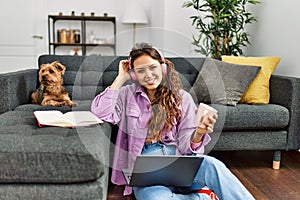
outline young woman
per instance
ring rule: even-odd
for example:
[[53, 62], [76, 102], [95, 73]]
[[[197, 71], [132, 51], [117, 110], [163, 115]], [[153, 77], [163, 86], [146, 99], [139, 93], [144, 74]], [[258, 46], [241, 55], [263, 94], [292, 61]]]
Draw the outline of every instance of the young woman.
[[[213, 132], [214, 125], [217, 119], [217, 114], [210, 118], [204, 123], [206, 127], [200, 126], [196, 127], [194, 121], [196, 113], [196, 106], [190, 94], [183, 90], [179, 76], [173, 65], [169, 60], [165, 59], [157, 49], [146, 43], [142, 43], [135, 46], [130, 53], [130, 60], [122, 60], [119, 64], [119, 71], [118, 75], [110, 87], [100, 94], [96, 96], [92, 104], [91, 110], [101, 119], [114, 124], [118, 124], [119, 128], [115, 146], [115, 151], [112, 169], [112, 182], [118, 185], [127, 185], [121, 170], [133, 167], [136, 157], [141, 154], [180, 155], [203, 154], [205, 145], [209, 143], [210, 137], [208, 134]], [[176, 200], [185, 199], [210, 199], [210, 196], [202, 192], [201, 188], [206, 186], [212, 190], [217, 194], [218, 198], [227, 200], [254, 199], [252, 196], [240, 182], [229, 170], [223, 163], [212, 157], [204, 155], [204, 159], [200, 167], [192, 185], [188, 188], [158, 186], [140, 187], [134, 187], [133, 191], [137, 200], [163, 200], [172, 199]], [[132, 193], [132, 188], [128, 186], [125, 187], [124, 195], [128, 195]], [[129, 78], [135, 81], [132, 85], [124, 85]]]

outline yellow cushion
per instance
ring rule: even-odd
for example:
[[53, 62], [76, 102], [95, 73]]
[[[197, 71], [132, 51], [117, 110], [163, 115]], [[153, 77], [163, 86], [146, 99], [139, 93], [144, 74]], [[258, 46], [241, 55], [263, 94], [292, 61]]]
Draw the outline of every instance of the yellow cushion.
[[270, 97], [269, 82], [272, 72], [273, 73], [277, 66], [280, 60], [280, 57], [273, 56], [271, 57], [252, 57], [232, 56], [222, 56], [222, 61], [230, 63], [237, 64], [257, 66], [261, 66], [261, 70], [260, 71], [256, 77], [249, 86], [248, 88], [241, 98], [240, 103], [255, 104], [268, 104], [269, 102]]

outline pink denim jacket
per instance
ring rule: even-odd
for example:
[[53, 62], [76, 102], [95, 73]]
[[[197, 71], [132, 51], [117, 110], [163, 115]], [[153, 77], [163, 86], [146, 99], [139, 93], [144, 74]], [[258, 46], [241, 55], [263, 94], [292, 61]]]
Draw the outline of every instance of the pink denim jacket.
[[[134, 163], [137, 156], [140, 155], [147, 135], [147, 123], [151, 116], [151, 109], [150, 102], [143, 88], [137, 84], [133, 84], [124, 86], [119, 90], [113, 90], [108, 88], [100, 94], [95, 97], [92, 103], [91, 111], [96, 114], [99, 118], [103, 120], [119, 126], [118, 134], [116, 139], [111, 181], [115, 184], [120, 185], [127, 185], [126, 181], [122, 173], [122, 169], [128, 169], [133, 168]], [[192, 153], [203, 154], [205, 145], [209, 143], [210, 139], [209, 135], [205, 134], [201, 143], [195, 147], [191, 148], [191, 138], [196, 127], [194, 123], [194, 120], [197, 108], [190, 94], [183, 90], [181, 90], [182, 102], [181, 109], [182, 113], [181, 120], [168, 132], [163, 132], [162, 138], [164, 143], [167, 145], [176, 145], [176, 154], [179, 155], [191, 154]], [[132, 188], [127, 186], [124, 191], [124, 195], [128, 195], [132, 193]]]

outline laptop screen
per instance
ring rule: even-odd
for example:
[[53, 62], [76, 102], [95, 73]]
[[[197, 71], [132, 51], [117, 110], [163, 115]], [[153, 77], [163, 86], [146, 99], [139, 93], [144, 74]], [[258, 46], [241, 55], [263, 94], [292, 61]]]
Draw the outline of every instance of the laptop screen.
[[128, 181], [128, 185], [141, 187], [154, 185], [177, 186], [185, 186], [187, 187], [191, 185], [200, 167], [203, 157], [201, 156], [186, 156], [164, 155], [139, 155], [136, 160], [133, 171], [123, 170], [123, 174]]

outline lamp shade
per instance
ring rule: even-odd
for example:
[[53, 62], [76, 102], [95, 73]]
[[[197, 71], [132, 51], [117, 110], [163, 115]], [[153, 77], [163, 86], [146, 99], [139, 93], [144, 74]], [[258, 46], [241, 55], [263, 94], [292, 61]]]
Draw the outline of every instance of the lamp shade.
[[145, 11], [141, 5], [136, 1], [130, 1], [130, 2], [126, 8], [123, 16], [122, 23], [127, 24], [147, 24], [148, 22], [148, 20]]

